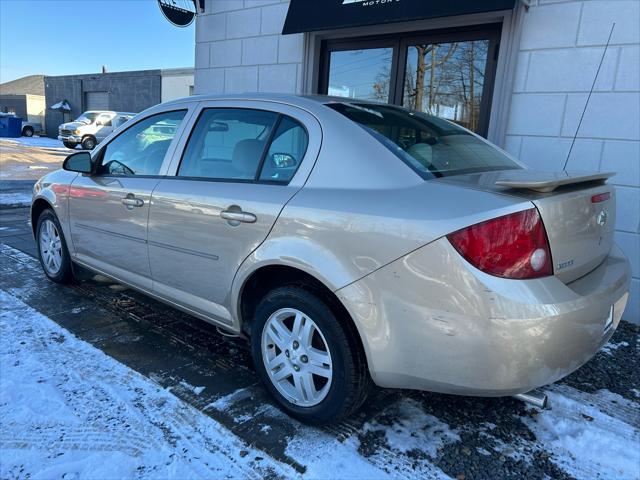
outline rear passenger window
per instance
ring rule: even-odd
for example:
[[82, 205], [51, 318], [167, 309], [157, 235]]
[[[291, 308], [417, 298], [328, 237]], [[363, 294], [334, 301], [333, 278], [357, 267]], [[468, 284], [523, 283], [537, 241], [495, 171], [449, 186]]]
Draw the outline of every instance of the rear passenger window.
[[295, 173], [303, 158], [307, 148], [308, 142], [308, 136], [306, 131], [299, 123], [288, 117], [282, 117], [272, 141], [260, 175], [260, 180], [288, 183]]
[[198, 120], [186, 147], [178, 172], [178, 176], [230, 180], [255, 180], [267, 143], [278, 118], [278, 114], [259, 110], [241, 109], [205, 109]]

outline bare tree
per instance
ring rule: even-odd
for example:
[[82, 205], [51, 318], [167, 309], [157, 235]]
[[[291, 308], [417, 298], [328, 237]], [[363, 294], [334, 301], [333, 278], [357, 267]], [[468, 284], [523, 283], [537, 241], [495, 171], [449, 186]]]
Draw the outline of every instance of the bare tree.
[[[437, 57], [439, 44], [419, 45], [414, 45], [417, 55], [417, 59], [415, 71], [415, 82], [411, 82], [408, 97], [413, 100], [411, 107], [418, 110], [423, 110], [425, 87], [425, 79], [427, 70], [430, 70], [428, 107], [428, 111], [432, 111], [435, 99], [435, 85], [437, 73], [437, 69], [446, 63], [456, 50], [457, 44], [449, 44], [448, 52], [439, 59]], [[428, 63], [426, 58], [430, 54], [432, 60]], [[408, 73], [413, 70], [410, 67], [407, 71], [407, 78], [409, 78]]]
[[[467, 118], [466, 125], [469, 129], [474, 130], [478, 129], [482, 91], [484, 84], [484, 68], [486, 62], [488, 47], [488, 42], [484, 41], [466, 42], [461, 50], [461, 54], [456, 60], [455, 65], [458, 75], [460, 88], [459, 95], [459, 100], [463, 105]], [[479, 65], [483, 65], [481, 69]]]

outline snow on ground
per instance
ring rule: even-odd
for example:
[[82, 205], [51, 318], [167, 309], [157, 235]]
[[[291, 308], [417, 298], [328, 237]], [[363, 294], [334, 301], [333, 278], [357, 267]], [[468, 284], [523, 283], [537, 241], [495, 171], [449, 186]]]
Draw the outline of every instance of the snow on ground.
[[601, 351], [609, 355], [612, 355], [614, 351], [618, 349], [618, 348], [625, 347], [629, 346], [629, 342], [624, 341], [619, 343], [614, 343], [610, 342], [604, 345], [601, 349]]
[[[19, 286], [7, 288], [11, 294], [0, 291], [0, 413], [0, 478], [159, 478], [296, 476], [291, 468], [238, 439], [232, 431], [175, 397], [172, 393], [78, 339], [13, 296], [25, 297], [27, 291], [38, 288], [30, 276]], [[204, 406], [204, 412], [220, 411], [234, 419], [239, 432], [255, 417], [265, 421], [259, 431], [267, 435], [273, 426], [285, 426], [287, 456], [306, 468], [304, 478], [414, 478], [437, 479], [459, 473], [451, 466], [473, 461], [477, 472], [492, 475], [529, 468], [535, 472], [531, 479], [554, 473], [541, 467], [540, 457], [577, 479], [640, 479], [640, 410], [637, 402], [603, 389], [591, 394], [561, 383], [544, 388], [550, 397], [550, 410], [541, 410], [531, 407], [521, 411], [498, 406], [500, 419], [475, 418], [473, 405], [457, 402], [459, 410], [445, 404], [428, 408], [419, 397], [391, 397], [389, 403], [363, 424], [355, 422], [353, 432], [340, 440], [329, 431], [299, 424], [265, 401], [252, 402], [262, 388], [252, 383]], [[0, 251], [9, 250], [21, 266], [42, 275], [35, 259], [1, 244]], [[178, 385], [198, 396], [208, 393], [201, 384], [183, 381]], [[608, 344], [612, 355], [624, 348], [620, 342]]]
[[15, 193], [13, 192], [11, 193], [0, 193], [0, 206], [28, 206], [31, 204], [32, 196], [33, 195], [29, 194], [20, 192]]
[[67, 149], [60, 140], [46, 137], [39, 137], [36, 136], [32, 137], [4, 138], [0, 139], [0, 145], [7, 146], [16, 146], [37, 147], [55, 149], [63, 150], [67, 151]]
[[602, 390], [594, 394], [587, 394], [566, 386], [554, 386], [547, 391], [551, 409], [541, 411], [531, 419], [525, 418], [525, 422], [534, 434], [545, 450], [552, 453], [552, 461], [576, 479], [600, 478], [640, 479], [640, 413], [638, 405], [606, 390]]
[[[306, 468], [305, 478], [315, 479], [338, 478], [342, 480], [362, 478], [366, 479], [403, 478], [398, 475], [390, 474], [358, 453], [359, 442], [357, 438], [351, 437], [341, 442], [318, 429], [294, 422], [281, 411], [269, 404], [263, 404], [254, 412], [253, 416], [265, 416], [278, 422], [295, 425], [295, 435], [289, 436], [285, 454]], [[248, 421], [251, 417], [236, 416], [232, 409], [238, 402], [252, 397], [252, 387], [239, 389], [206, 406], [204, 410], [215, 409], [234, 415], [235, 423], [242, 423]], [[440, 474], [423, 478], [440, 478], [447, 477], [439, 470], [434, 468]], [[268, 432], [270, 428], [266, 424], [262, 431]]]
[[385, 413], [393, 418], [393, 423], [389, 426], [381, 425], [377, 422], [367, 423], [364, 428], [365, 432], [380, 431], [385, 435], [387, 443], [391, 449], [406, 453], [412, 450], [420, 448], [427, 452], [432, 457], [436, 457], [438, 450], [445, 444], [461, 440], [456, 431], [450, 429], [448, 425], [432, 415], [426, 414], [418, 403], [410, 399], [406, 399], [394, 405]]
[[248, 446], [216, 422], [178, 399], [149, 380], [72, 335], [16, 298], [0, 290], [0, 303], [4, 306], [0, 318], [0, 478], [263, 478], [268, 475], [291, 477], [296, 475], [290, 467], [278, 463], [263, 453]]

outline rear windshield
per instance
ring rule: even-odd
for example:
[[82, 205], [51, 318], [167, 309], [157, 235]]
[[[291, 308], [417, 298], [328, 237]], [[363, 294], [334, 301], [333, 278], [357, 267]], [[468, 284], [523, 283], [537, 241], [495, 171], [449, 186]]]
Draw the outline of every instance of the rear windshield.
[[326, 105], [362, 126], [378, 140], [425, 179], [479, 172], [521, 168], [518, 164], [497, 149], [479, 139], [464, 129], [444, 120], [425, 114], [394, 106], [352, 103], [335, 103]]

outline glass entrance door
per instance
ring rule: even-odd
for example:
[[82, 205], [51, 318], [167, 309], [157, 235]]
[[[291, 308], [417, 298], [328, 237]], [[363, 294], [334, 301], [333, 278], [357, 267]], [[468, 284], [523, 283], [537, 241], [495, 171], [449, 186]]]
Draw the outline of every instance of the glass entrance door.
[[481, 131], [480, 121], [489, 46], [489, 40], [474, 40], [461, 42], [421, 44], [407, 46], [402, 105], [409, 108], [450, 120], [477, 133]]
[[319, 93], [364, 100], [374, 100], [392, 103], [450, 120], [486, 137], [488, 129], [491, 100], [495, 75], [500, 25], [488, 25], [470, 28], [430, 32], [418, 35], [407, 34], [352, 40], [326, 41], [323, 45], [322, 67], [319, 84]]
[[327, 95], [346, 97], [366, 100], [389, 101], [389, 89], [393, 52], [393, 48], [370, 48], [339, 51], [330, 52], [329, 64], [330, 63]]

